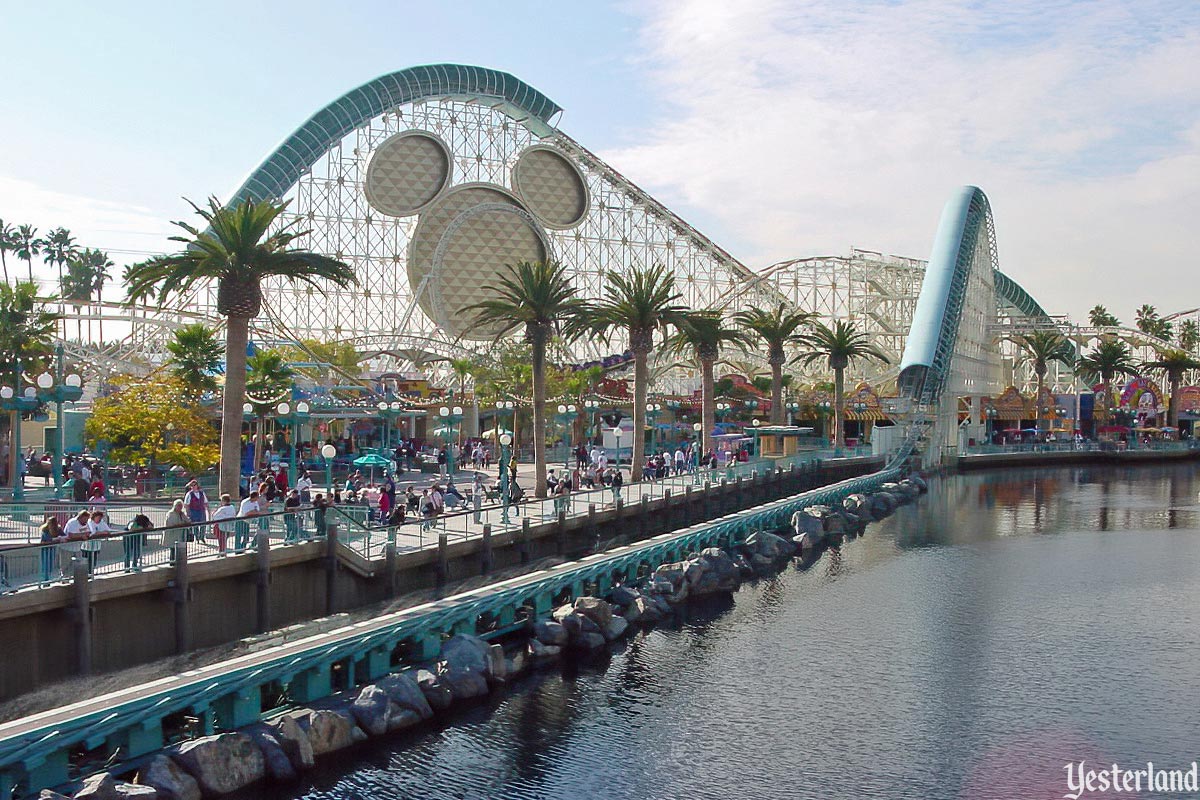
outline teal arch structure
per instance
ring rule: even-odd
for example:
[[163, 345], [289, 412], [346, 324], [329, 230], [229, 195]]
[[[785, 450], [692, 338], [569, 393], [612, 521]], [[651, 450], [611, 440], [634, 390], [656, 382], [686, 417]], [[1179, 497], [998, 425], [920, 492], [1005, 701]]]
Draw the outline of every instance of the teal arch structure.
[[229, 201], [231, 206], [248, 199], [260, 200], [280, 198], [333, 146], [358, 126], [394, 107], [426, 98], [449, 96], [489, 100], [507, 107], [512, 116], [529, 118], [548, 129], [552, 118], [563, 109], [542, 93], [508, 73], [482, 67], [453, 64], [435, 64], [409, 68], [381, 76], [348, 92], [319, 110], [278, 146], [246, 180]]
[[[987, 196], [976, 186], [965, 186], [957, 190], [944, 207], [914, 314], [901, 363], [898, 382], [901, 395], [926, 404], [935, 402], [940, 398], [948, 377], [970, 276], [974, 269], [991, 269], [997, 299], [1023, 316], [1044, 319], [1049, 318], [1042, 306], [1018, 284], [999, 270], [991, 208]], [[987, 237], [988, 264], [977, 264], [981, 236]]]

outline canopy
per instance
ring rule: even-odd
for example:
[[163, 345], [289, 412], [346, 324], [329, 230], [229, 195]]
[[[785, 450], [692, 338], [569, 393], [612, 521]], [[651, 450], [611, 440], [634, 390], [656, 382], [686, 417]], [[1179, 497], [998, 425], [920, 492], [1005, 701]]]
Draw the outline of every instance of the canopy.
[[481, 438], [491, 438], [498, 435], [507, 433], [512, 434], [509, 430], [502, 428], [492, 428], [485, 430], [480, 434]]
[[352, 462], [355, 466], [364, 467], [392, 467], [392, 461], [382, 456], [372, 453], [359, 457]]

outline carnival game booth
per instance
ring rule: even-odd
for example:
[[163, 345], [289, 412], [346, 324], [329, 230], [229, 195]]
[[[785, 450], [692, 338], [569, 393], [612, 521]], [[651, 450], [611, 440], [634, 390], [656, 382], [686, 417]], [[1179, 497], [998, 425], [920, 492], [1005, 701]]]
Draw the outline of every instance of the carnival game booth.
[[816, 449], [818, 442], [813, 438], [814, 428], [784, 425], [757, 426], [754, 430], [759, 441], [758, 455], [763, 458], [781, 459], [796, 455], [802, 449]]

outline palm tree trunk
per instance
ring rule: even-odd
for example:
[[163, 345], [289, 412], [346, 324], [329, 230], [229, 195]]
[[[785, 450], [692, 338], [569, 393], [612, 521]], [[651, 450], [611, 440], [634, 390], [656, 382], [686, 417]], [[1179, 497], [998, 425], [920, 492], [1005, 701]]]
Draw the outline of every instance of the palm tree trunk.
[[782, 359], [777, 360], [773, 355], [770, 360], [771, 371], [772, 375], [770, 424], [775, 425], [782, 425], [784, 422], [782, 364]]
[[844, 445], [843, 407], [844, 403], [844, 368], [835, 368], [834, 411], [833, 417], [834, 427], [834, 444], [835, 452], [841, 450]]
[[546, 337], [543, 331], [536, 331], [532, 337], [533, 425], [533, 439], [535, 482], [534, 490], [536, 498], [545, 498], [547, 494], [546, 433], [545, 407], [546, 403], [545, 370], [546, 348]]
[[1037, 416], [1035, 423], [1035, 428], [1040, 432], [1042, 428], [1043, 415], [1042, 410], [1042, 400], [1044, 381], [1044, 372], [1037, 372], [1037, 385], [1035, 403], [1035, 412]]
[[[266, 421], [264, 415], [258, 415], [255, 421], [253, 439], [253, 455], [252, 472], [257, 472], [262, 462], [264, 449]], [[240, 458], [240, 447], [239, 449], [239, 460]]]
[[241, 449], [241, 420], [246, 384], [246, 366], [249, 316], [229, 316], [227, 320], [226, 343], [226, 374], [222, 402], [222, 419], [220, 445], [220, 467], [219, 494], [229, 493], [231, 497], [239, 496]]
[[33, 280], [32, 267], [32, 262], [31, 258], [26, 259], [27, 263], [29, 279], [29, 282], [32, 283], [34, 279]]
[[634, 392], [632, 446], [631, 481], [640, 481], [643, 476], [645, 412], [645, 408], [648, 392], [648, 349], [643, 346], [634, 348]]
[[712, 451], [712, 432], [715, 420], [715, 386], [714, 373], [715, 361], [711, 359], [701, 359], [702, 396], [702, 410], [701, 417], [702, 429], [701, 433], [702, 455]]
[[7, 269], [6, 259], [4, 255], [4, 249], [0, 249], [0, 263], [3, 267], [3, 274], [5, 283], [8, 284], [9, 282], [9, 277]]
[[1180, 384], [1182, 379], [1182, 375], [1170, 373], [1168, 379], [1170, 395], [1168, 400], [1167, 417], [1167, 426], [1178, 429], [1178, 405], [1177, 396]]

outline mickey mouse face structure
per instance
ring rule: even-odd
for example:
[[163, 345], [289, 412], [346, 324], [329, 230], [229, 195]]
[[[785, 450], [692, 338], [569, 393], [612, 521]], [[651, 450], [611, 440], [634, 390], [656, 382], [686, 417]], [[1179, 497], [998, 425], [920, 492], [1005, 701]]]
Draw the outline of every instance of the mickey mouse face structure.
[[554, 257], [546, 229], [567, 230], [580, 224], [588, 212], [590, 197], [582, 174], [563, 154], [548, 145], [535, 144], [522, 151], [512, 167], [511, 189], [490, 183], [469, 183], [452, 186], [453, 157], [443, 140], [425, 131], [409, 130], [389, 137], [377, 147], [368, 166], [363, 189], [368, 203], [379, 213], [395, 217], [418, 215], [418, 221], [407, 248], [407, 274], [413, 293], [423, 311], [449, 335], [470, 340], [491, 339], [498, 331], [471, 324], [470, 305], [495, 296], [497, 277], [506, 264]]

